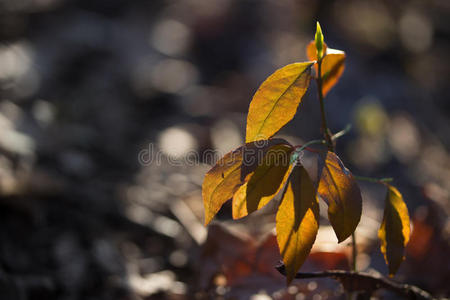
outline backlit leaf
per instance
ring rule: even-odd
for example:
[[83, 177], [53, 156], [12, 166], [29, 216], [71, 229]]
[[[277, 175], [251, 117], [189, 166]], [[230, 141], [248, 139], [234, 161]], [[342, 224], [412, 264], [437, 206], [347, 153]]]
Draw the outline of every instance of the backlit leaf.
[[389, 270], [389, 275], [392, 276], [395, 274], [404, 258], [404, 250], [410, 238], [410, 220], [407, 207], [400, 192], [394, 187], [389, 184], [385, 202], [385, 206], [383, 220], [380, 228], [378, 232], [378, 236], [381, 241], [381, 251], [383, 254]]
[[328, 203], [328, 214], [330, 222], [335, 232], [339, 242], [341, 242], [350, 236], [355, 230], [361, 218], [362, 204], [362, 200], [360, 190], [352, 174], [343, 164], [337, 155], [332, 152], [327, 152], [326, 156], [320, 160], [322, 165], [319, 169], [319, 179], [318, 194]]
[[283, 261], [286, 267], [286, 275], [288, 284], [292, 281], [295, 275], [302, 265], [310, 252], [318, 231], [319, 221], [319, 208], [315, 190], [313, 184], [306, 171], [301, 165], [295, 166], [289, 179], [276, 216], [276, 227], [278, 244]]
[[[313, 40], [307, 45], [306, 52], [308, 60], [313, 61], [317, 61], [317, 52], [316, 47], [315, 40]], [[323, 51], [326, 55], [327, 48], [327, 44], [325, 43], [323, 43], [323, 47], [324, 47]], [[315, 65], [316, 70], [317, 72], [317, 65]]]
[[[345, 60], [346, 56], [344, 51], [328, 48], [327, 49], [325, 45], [325, 55], [322, 60], [322, 65], [321, 70], [322, 76], [322, 88], [323, 96], [325, 96], [330, 90], [338, 81], [342, 75], [345, 67]], [[317, 60], [317, 55], [315, 45], [315, 41], [311, 41], [307, 47], [307, 55], [309, 60]], [[318, 73], [318, 67], [316, 63], [315, 68]]]
[[246, 142], [268, 139], [278, 132], [281, 128], [293, 118], [296, 112], [297, 108], [306, 92], [310, 82], [310, 68], [314, 62], [305, 62], [303, 63], [296, 63], [290, 64], [276, 71], [264, 81], [255, 94], [250, 104], [247, 121]]
[[268, 149], [275, 145], [284, 144], [288, 145], [289, 143], [282, 139], [270, 139], [272, 140], [248, 143], [227, 154], [216, 163], [216, 164], [205, 176], [202, 187], [202, 194], [205, 212], [205, 226], [211, 221], [226, 201], [232, 198], [235, 192], [244, 181], [248, 174], [252, 173], [261, 162]]
[[293, 150], [292, 147], [285, 145], [278, 145], [273, 147], [267, 152], [261, 165], [257, 167], [255, 171], [247, 176], [246, 182], [242, 185], [240, 187], [234, 195], [232, 207], [234, 219], [242, 218], [255, 211], [263, 207], [278, 194], [285, 184], [289, 175], [290, 169], [290, 155]]

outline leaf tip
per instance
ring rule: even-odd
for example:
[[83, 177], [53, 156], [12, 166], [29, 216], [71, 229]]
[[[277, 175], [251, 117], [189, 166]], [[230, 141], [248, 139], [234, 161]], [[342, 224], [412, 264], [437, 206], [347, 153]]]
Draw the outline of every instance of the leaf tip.
[[316, 32], [320, 33], [321, 34], [322, 34], [321, 27], [319, 21], [316, 21]]
[[347, 238], [348, 237], [344, 237], [336, 235], [338, 240], [338, 243], [340, 243], [346, 240]]
[[352, 235], [356, 230], [357, 224], [356, 227], [355, 225], [351, 231], [347, 229], [346, 231], [339, 230], [335, 230], [335, 233], [338, 240], [338, 243], [340, 243], [346, 240], [352, 236]]
[[319, 61], [322, 57], [323, 53], [323, 49], [324, 39], [321, 28], [320, 24], [317, 20], [316, 26], [315, 43], [317, 51], [317, 56]]
[[205, 215], [204, 225], [205, 227], [208, 226], [212, 219], [213, 218], [209, 218], [209, 217]]

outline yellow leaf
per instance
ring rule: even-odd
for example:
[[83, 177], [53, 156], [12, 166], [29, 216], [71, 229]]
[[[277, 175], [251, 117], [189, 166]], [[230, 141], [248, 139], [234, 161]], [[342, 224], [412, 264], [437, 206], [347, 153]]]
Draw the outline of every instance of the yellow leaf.
[[291, 282], [309, 254], [316, 237], [318, 231], [319, 221], [319, 208], [315, 190], [313, 184], [306, 171], [301, 165], [295, 166], [289, 179], [276, 216], [276, 227], [278, 244], [281, 256], [286, 267], [287, 284]]
[[[346, 56], [344, 51], [329, 48], [328, 49], [324, 43], [325, 49], [325, 55], [322, 60], [321, 72], [322, 74], [322, 91], [324, 98], [330, 90], [338, 81], [342, 75], [345, 67], [345, 60]], [[317, 55], [315, 45], [315, 41], [311, 41], [308, 45], [306, 50], [307, 54], [309, 60], [317, 60]], [[315, 66], [317, 72], [318, 72], [317, 63]]]
[[255, 171], [247, 176], [246, 182], [237, 190], [233, 197], [232, 210], [234, 219], [238, 219], [244, 217], [253, 212], [263, 207], [275, 197], [285, 185], [290, 172], [290, 155], [293, 149], [291, 146], [285, 145], [277, 145], [268, 150], [261, 165], [257, 167]]
[[248, 174], [252, 173], [261, 162], [265, 154], [270, 147], [280, 144], [290, 144], [282, 139], [270, 139], [272, 140], [248, 143], [244, 146], [240, 147], [233, 151], [228, 153], [216, 163], [216, 164], [205, 176], [202, 187], [202, 194], [205, 212], [205, 226], [211, 221], [225, 202], [232, 198], [235, 192], [244, 181]]
[[328, 214], [330, 222], [335, 232], [339, 242], [341, 242], [351, 235], [355, 230], [360, 220], [362, 208], [362, 200], [360, 190], [352, 174], [343, 164], [337, 155], [332, 152], [327, 152], [326, 157], [320, 162], [324, 165], [320, 168], [318, 192], [321, 197], [328, 203]]
[[381, 251], [383, 254], [389, 270], [389, 275], [392, 276], [395, 274], [404, 258], [404, 250], [410, 238], [410, 220], [407, 207], [400, 192], [395, 187], [388, 185], [388, 189], [385, 202], [384, 217], [380, 228], [378, 232], [378, 236], [381, 241]]
[[306, 62], [302, 63], [294, 63], [286, 66], [276, 71], [264, 81], [255, 94], [250, 104], [247, 121], [246, 142], [268, 139], [276, 133], [287, 123], [294, 117], [298, 106], [307, 90], [310, 80], [310, 68], [314, 62]]

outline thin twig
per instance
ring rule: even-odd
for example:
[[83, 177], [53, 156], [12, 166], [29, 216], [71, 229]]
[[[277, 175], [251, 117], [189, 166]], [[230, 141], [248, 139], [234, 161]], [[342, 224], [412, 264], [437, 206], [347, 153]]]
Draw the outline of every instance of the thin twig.
[[[317, 152], [315, 153], [319, 152], [315, 149], [308, 147], [309, 146], [313, 144], [322, 144], [327, 145], [327, 141], [325, 140], [312, 140], [302, 145], [300, 144], [293, 147], [299, 152], [303, 150], [307, 150], [311, 152]], [[345, 128], [333, 135], [331, 138], [333, 141], [341, 137], [346, 134], [350, 131], [352, 127], [351, 124], [347, 124]]]
[[353, 271], [357, 271], [357, 250], [356, 237], [355, 232], [352, 232], [351, 238], [352, 248], [352, 269]]
[[308, 146], [315, 144], [326, 144], [326, 141], [324, 140], [312, 140], [302, 145], [298, 145], [294, 147], [297, 148], [296, 151], [300, 152], [305, 149], [308, 149]]
[[[359, 272], [340, 270], [329, 270], [329, 271], [302, 273], [298, 272], [294, 278], [300, 279], [313, 278], [332, 278], [342, 283], [345, 289], [351, 292], [354, 291], [363, 291], [367, 293], [371, 293], [379, 289], [385, 289], [396, 293], [406, 299], [428, 299], [435, 300], [439, 299], [432, 296], [432, 295], [416, 286], [407, 284], [400, 283], [384, 277], [378, 274], [372, 274], [364, 272]], [[285, 276], [285, 267], [282, 263], [281, 265], [276, 267], [276, 268], [281, 274]]]
[[362, 176], [354, 175], [354, 178], [358, 180], [371, 182], [376, 183], [384, 183], [391, 182], [395, 179], [389, 177], [385, 178], [376, 178], [366, 177]]
[[341, 137], [346, 134], [351, 130], [352, 126], [351, 124], [347, 124], [345, 128], [342, 130], [334, 134], [331, 138], [333, 141]]

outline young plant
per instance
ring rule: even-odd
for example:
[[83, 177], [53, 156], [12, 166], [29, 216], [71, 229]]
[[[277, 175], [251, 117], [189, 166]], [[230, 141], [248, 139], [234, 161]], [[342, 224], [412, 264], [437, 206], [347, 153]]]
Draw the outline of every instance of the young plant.
[[[317, 235], [319, 224], [319, 198], [328, 204], [328, 217], [339, 242], [352, 238], [353, 254], [353, 270], [356, 270], [356, 249], [354, 233], [361, 217], [362, 205], [361, 192], [355, 179], [366, 180], [382, 184], [387, 187], [387, 192], [383, 219], [378, 235], [381, 241], [381, 249], [388, 267], [390, 277], [395, 274], [404, 257], [404, 249], [410, 237], [410, 224], [408, 211], [401, 194], [396, 188], [387, 183], [393, 179], [376, 179], [354, 176], [344, 165], [334, 150], [335, 140], [349, 130], [346, 129], [333, 135], [328, 127], [324, 107], [324, 97], [338, 81], [344, 72], [345, 52], [328, 48], [318, 22], [314, 41], [310, 42], [306, 50], [309, 61], [290, 64], [276, 71], [263, 82], [253, 97], [249, 107], [246, 132], [246, 144], [227, 154], [206, 174], [202, 188], [202, 193], [205, 211], [205, 226], [211, 221], [225, 202], [232, 199], [232, 214], [234, 219], [239, 219], [261, 208], [277, 196], [281, 196], [276, 215], [276, 229], [278, 245], [284, 264], [288, 284], [292, 281], [309, 254]], [[311, 79], [316, 80], [321, 114], [323, 139], [311, 141], [302, 146], [293, 146], [284, 139], [271, 138], [293, 118], [301, 101], [309, 86]], [[304, 151], [308, 151], [316, 156], [318, 171], [314, 172], [305, 163]], [[327, 146], [327, 151], [308, 148], [314, 144], [322, 144]], [[311, 75], [313, 67], [316, 75]]]

